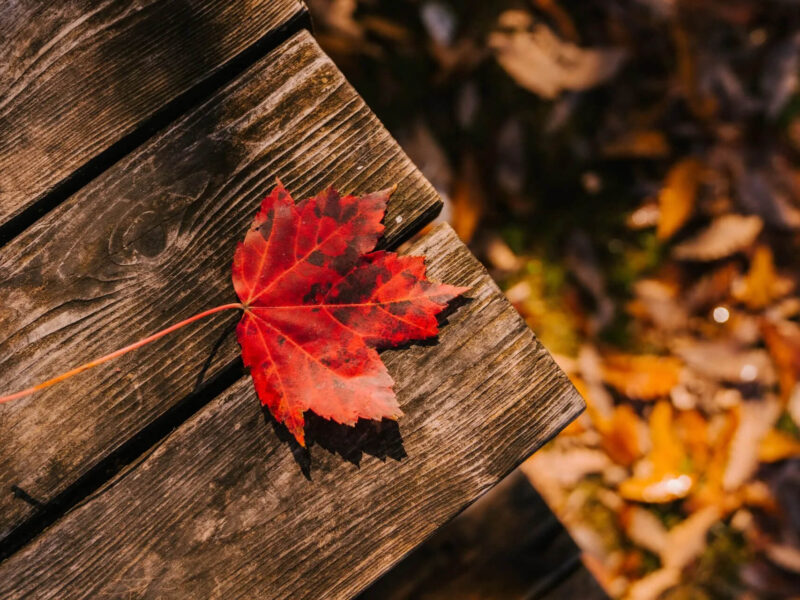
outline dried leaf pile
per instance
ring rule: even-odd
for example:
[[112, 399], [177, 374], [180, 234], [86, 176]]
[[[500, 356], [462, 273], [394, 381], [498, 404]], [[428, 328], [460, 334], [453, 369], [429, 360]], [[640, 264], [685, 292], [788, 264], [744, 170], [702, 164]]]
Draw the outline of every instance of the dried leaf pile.
[[444, 215], [505, 286], [507, 296], [558, 359], [588, 403], [586, 413], [522, 467], [585, 550], [585, 563], [614, 598], [800, 598], [800, 3], [794, 0], [531, 0], [526, 2], [315, 0], [321, 40], [447, 201]]

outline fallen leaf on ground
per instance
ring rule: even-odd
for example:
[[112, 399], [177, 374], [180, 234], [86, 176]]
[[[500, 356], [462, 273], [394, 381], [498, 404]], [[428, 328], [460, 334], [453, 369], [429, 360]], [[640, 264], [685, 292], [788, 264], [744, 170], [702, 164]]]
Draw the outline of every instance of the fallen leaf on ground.
[[621, 514], [621, 520], [628, 536], [633, 543], [658, 555], [667, 548], [669, 541], [668, 532], [660, 519], [651, 511], [636, 505], [632, 505], [626, 508]]
[[668, 173], [658, 198], [660, 214], [657, 229], [657, 237], [661, 240], [666, 240], [670, 238], [684, 225], [691, 215], [694, 208], [702, 166], [695, 158], [686, 158], [675, 164]]
[[641, 457], [643, 444], [640, 439], [641, 435], [640, 430], [644, 425], [634, 410], [629, 405], [619, 405], [615, 407], [610, 418], [606, 418], [593, 409], [587, 403], [587, 408], [598, 432], [601, 436], [603, 448], [614, 462], [627, 467]]
[[663, 568], [652, 572], [635, 582], [629, 589], [625, 597], [626, 600], [655, 600], [665, 591], [675, 586], [680, 582], [681, 574], [680, 570], [672, 568]]
[[509, 75], [521, 86], [547, 99], [554, 99], [564, 90], [586, 90], [606, 81], [617, 72], [626, 56], [624, 50], [609, 48], [584, 49], [561, 39], [546, 26], [534, 23], [530, 14], [517, 10], [510, 10], [501, 14], [498, 22], [499, 28], [488, 36], [488, 45], [494, 52], [498, 62]]
[[681, 260], [712, 261], [729, 256], [749, 247], [753, 243], [763, 227], [761, 219], [756, 216], [746, 216], [735, 214], [727, 214], [717, 218], [705, 229], [695, 236], [675, 246], [673, 250], [674, 257]]
[[658, 328], [666, 332], [672, 332], [686, 327], [688, 317], [683, 300], [678, 298], [678, 289], [673, 285], [654, 279], [643, 279], [634, 284], [635, 299], [628, 303], [627, 309], [630, 314], [640, 319], [651, 323]]
[[458, 178], [455, 183], [451, 197], [453, 213], [451, 223], [459, 238], [466, 243], [470, 242], [484, 212], [486, 201], [476, 162], [473, 157], [467, 156], [464, 160]]
[[709, 506], [696, 511], [686, 519], [668, 531], [668, 543], [660, 553], [662, 565], [669, 568], [682, 569], [701, 554], [706, 546], [706, 537], [710, 528], [722, 517], [721, 511], [716, 506]]
[[794, 437], [784, 432], [772, 429], [761, 439], [758, 451], [758, 461], [770, 463], [775, 462], [789, 458], [800, 456], [800, 442]]
[[678, 384], [682, 365], [681, 361], [673, 357], [669, 357], [649, 355], [611, 355], [604, 358], [602, 370], [603, 378], [605, 382], [629, 398], [648, 400], [653, 400], [668, 395], [671, 389]]
[[747, 275], [733, 287], [733, 294], [735, 298], [745, 304], [749, 309], [763, 309], [775, 300], [784, 296], [792, 290], [794, 284], [790, 279], [779, 276], [774, 266], [772, 251], [768, 246], [760, 245], [755, 250]]
[[800, 550], [791, 546], [774, 544], [769, 544], [765, 549], [765, 553], [772, 562], [785, 569], [796, 573], [800, 573]]
[[697, 373], [716, 381], [737, 384], [758, 382], [764, 385], [772, 385], [776, 380], [775, 372], [767, 352], [762, 349], [743, 349], [727, 341], [720, 341], [708, 342], [693, 340], [675, 344], [675, 352], [685, 363], [689, 367]]
[[649, 424], [652, 449], [645, 459], [648, 472], [644, 475], [635, 476], [623, 482], [619, 487], [619, 492], [622, 497], [629, 500], [651, 503], [661, 503], [670, 502], [688, 495], [694, 483], [694, 479], [685, 471], [685, 451], [673, 427], [673, 411], [670, 403], [662, 400], [654, 406], [650, 416]]
[[781, 392], [781, 398], [784, 402], [788, 402], [800, 376], [800, 326], [791, 321], [783, 321], [773, 322], [767, 319], [761, 319], [760, 326], [766, 347], [777, 368]]
[[603, 146], [602, 151], [603, 155], [610, 158], [632, 157], [643, 158], [662, 158], [669, 154], [670, 148], [668, 141], [662, 132], [657, 130], [635, 130], [626, 132]]
[[733, 409], [738, 412], [738, 426], [731, 442], [730, 447], [728, 461], [723, 477], [723, 488], [727, 491], [732, 491], [737, 489], [745, 483], [754, 473], [758, 465], [759, 446], [764, 437], [774, 425], [780, 415], [780, 404], [774, 400], [748, 401]]
[[699, 410], [682, 410], [677, 412], [675, 423], [679, 438], [687, 450], [695, 472], [700, 472], [704, 470], [710, 458], [710, 451], [708, 435], [708, 423]]

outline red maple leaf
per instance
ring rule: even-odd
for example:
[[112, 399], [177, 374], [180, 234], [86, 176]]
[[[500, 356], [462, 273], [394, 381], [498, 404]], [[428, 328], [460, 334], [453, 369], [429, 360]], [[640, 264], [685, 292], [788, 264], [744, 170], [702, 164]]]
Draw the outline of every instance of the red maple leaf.
[[0, 404], [25, 397], [144, 346], [194, 322], [233, 308], [245, 312], [236, 330], [245, 366], [249, 367], [260, 401], [304, 446], [304, 411], [310, 410], [327, 419], [352, 426], [359, 419], [397, 419], [402, 413], [392, 388], [394, 383], [375, 350], [435, 336], [438, 332], [437, 314], [455, 297], [469, 289], [427, 281], [423, 256], [401, 256], [387, 251], [372, 251], [384, 229], [381, 223], [392, 189], [360, 197], [342, 196], [332, 188], [297, 205], [280, 183], [265, 199], [243, 243], [238, 244], [233, 261], [233, 284], [241, 301], [210, 308], [118, 350], [18, 392], [0, 396]]
[[373, 250], [384, 228], [381, 224], [391, 189], [360, 197], [342, 196], [332, 188], [296, 205], [280, 182], [264, 201], [243, 243], [238, 244], [233, 263], [233, 285], [245, 309], [236, 331], [245, 365], [249, 368], [259, 398], [279, 422], [284, 423], [300, 444], [304, 446], [304, 412], [308, 409], [325, 418], [351, 426], [359, 419], [397, 419], [402, 413], [392, 388], [393, 381], [375, 350], [435, 336], [438, 332], [437, 314], [444, 309], [449, 301], [467, 289], [426, 280], [424, 258]]

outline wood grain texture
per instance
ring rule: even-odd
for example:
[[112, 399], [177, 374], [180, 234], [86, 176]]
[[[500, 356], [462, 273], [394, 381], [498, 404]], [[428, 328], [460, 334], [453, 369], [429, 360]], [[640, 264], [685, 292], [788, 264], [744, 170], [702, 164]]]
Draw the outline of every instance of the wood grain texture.
[[[440, 209], [439, 198], [307, 32], [302, 31], [163, 133], [120, 162], [0, 251], [0, 380], [4, 393], [20, 389], [132, 342], [203, 310], [236, 300], [230, 279], [233, 250], [245, 233], [259, 205], [277, 177], [300, 199], [332, 184], [345, 192], [364, 193], [399, 184], [386, 213], [386, 243], [398, 243]], [[232, 310], [174, 334], [140, 351], [23, 400], [0, 407], [0, 540], [37, 512], [35, 508], [11, 493], [14, 485], [44, 505], [119, 446], [194, 390], [202, 373], [208, 378], [239, 356], [232, 334], [215, 353], [215, 345], [240, 315]]]
[[0, 225], [33, 204], [91, 159], [135, 129], [159, 109], [210, 76], [238, 54], [291, 22], [297, 22], [306, 9], [300, 0], [66, 0], [55, 2], [36, 0], [15, 0], [0, 7]]
[[310, 480], [303, 476], [288, 444], [280, 441], [259, 408], [250, 380], [244, 378], [178, 429], [141, 464], [61, 520], [30, 545], [0, 565], [0, 598], [100, 598], [104, 597], [181, 598], [337, 599], [351, 597], [510, 471], [582, 410], [583, 404], [575, 390], [480, 265], [448, 226], [440, 226], [411, 248], [410, 253], [427, 255], [431, 278], [469, 287], [471, 300], [451, 313], [436, 342], [381, 353], [394, 381], [404, 415], [399, 424], [362, 422], [354, 430], [317, 419], [310, 427]]
[[[478, 600], [508, 599], [531, 600], [542, 597], [563, 586], [572, 578], [592, 580], [580, 561], [580, 551], [567, 532], [523, 474], [518, 469], [442, 528], [360, 595], [357, 600], [449, 600], [455, 598]], [[579, 596], [583, 600], [602, 600], [606, 595], [590, 594]], [[570, 600], [578, 595], [548, 596]]]

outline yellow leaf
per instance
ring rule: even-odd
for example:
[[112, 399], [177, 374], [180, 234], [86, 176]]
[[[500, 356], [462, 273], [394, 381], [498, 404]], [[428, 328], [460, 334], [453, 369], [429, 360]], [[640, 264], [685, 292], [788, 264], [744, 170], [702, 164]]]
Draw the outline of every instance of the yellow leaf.
[[719, 416], [718, 426], [713, 433], [709, 431], [708, 436], [710, 451], [710, 456], [706, 467], [703, 471], [704, 476], [694, 490], [687, 504], [686, 508], [691, 511], [699, 510], [708, 506], [716, 506], [727, 512], [738, 506], [738, 500], [734, 499], [723, 490], [723, 479], [728, 462], [730, 446], [739, 424], [739, 410], [735, 407], [731, 411]]
[[658, 198], [660, 213], [657, 229], [657, 239], [666, 240], [673, 236], [685, 223], [693, 212], [701, 170], [700, 162], [692, 158], [687, 158], [674, 165], [667, 175], [665, 183], [659, 194]]
[[708, 438], [708, 425], [706, 420], [698, 410], [689, 410], [685, 411], [679, 411], [676, 418], [676, 424], [679, 435], [688, 452], [690, 458], [691, 458], [694, 472], [702, 472], [708, 463], [710, 456], [710, 450]]
[[694, 485], [694, 478], [684, 470], [685, 453], [681, 443], [673, 428], [673, 414], [671, 404], [667, 401], [661, 401], [655, 405], [649, 419], [649, 424], [652, 448], [648, 458], [651, 468], [650, 475], [630, 478], [620, 484], [619, 493], [625, 499], [642, 502], [655, 503], [670, 502], [687, 496]]
[[768, 246], [760, 245], [756, 249], [751, 261], [750, 268], [746, 276], [734, 287], [733, 294], [736, 299], [744, 303], [749, 309], [763, 309], [773, 301], [785, 295], [791, 291], [793, 284], [791, 280], [779, 276], [775, 270], [772, 252]]
[[793, 457], [800, 456], [800, 442], [790, 435], [780, 431], [772, 429], [763, 437], [759, 445], [758, 454], [759, 461], [770, 463]]

